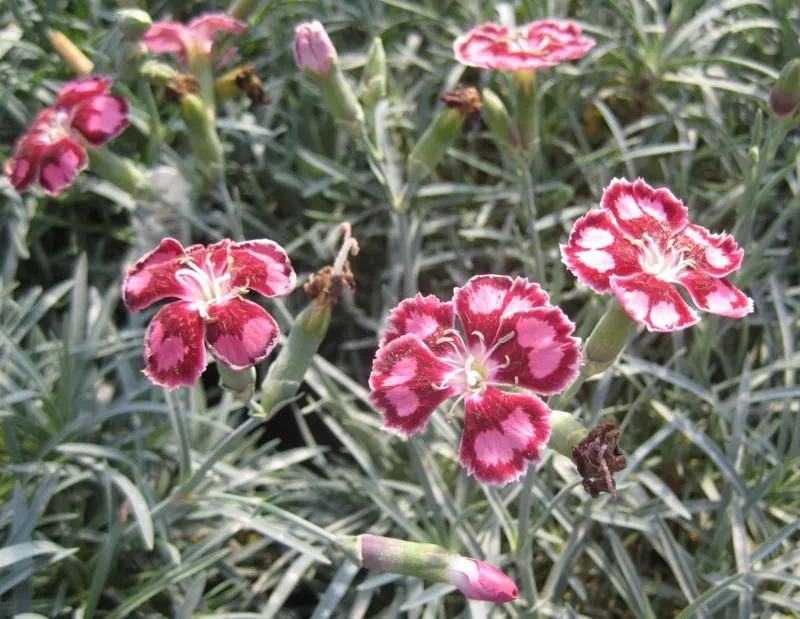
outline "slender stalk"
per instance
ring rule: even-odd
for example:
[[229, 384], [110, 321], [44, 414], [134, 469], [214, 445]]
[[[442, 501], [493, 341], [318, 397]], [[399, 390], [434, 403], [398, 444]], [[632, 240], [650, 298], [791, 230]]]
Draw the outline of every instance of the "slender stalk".
[[166, 400], [168, 407], [170, 424], [177, 438], [179, 454], [179, 475], [181, 482], [185, 482], [191, 474], [191, 450], [189, 437], [184, 418], [180, 409], [180, 405], [175, 393], [165, 389]]
[[530, 513], [533, 495], [533, 487], [537, 472], [533, 467], [529, 467], [524, 479], [518, 507], [518, 523], [516, 557], [517, 567], [521, 579], [523, 596], [528, 604], [532, 606], [538, 601], [538, 595], [535, 578], [530, 557], [526, 556], [530, 549], [527, 540], [529, 535]]
[[521, 194], [522, 202], [524, 209], [524, 218], [528, 221], [529, 232], [532, 238], [537, 278], [540, 285], [546, 288], [547, 284], [545, 266], [545, 259], [541, 244], [539, 233], [536, 227], [537, 217], [537, 208], [535, 198], [535, 191], [534, 182], [529, 163], [519, 158], [517, 162], [519, 167], [522, 190]]

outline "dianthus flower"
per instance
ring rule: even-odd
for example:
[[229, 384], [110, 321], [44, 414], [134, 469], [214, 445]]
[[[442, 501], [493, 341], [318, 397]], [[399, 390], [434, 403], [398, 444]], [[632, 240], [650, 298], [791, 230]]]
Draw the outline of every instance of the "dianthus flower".
[[169, 21], [155, 22], [145, 33], [142, 40], [150, 51], [154, 53], [176, 53], [182, 65], [188, 63], [195, 57], [202, 57], [209, 58], [213, 55], [214, 47], [214, 35], [220, 31], [241, 34], [247, 27], [246, 23], [222, 13], [210, 13], [192, 20], [186, 25], [177, 22]]
[[278, 326], [270, 314], [260, 306], [242, 297], [251, 290], [268, 297], [285, 296], [296, 287], [296, 276], [285, 250], [270, 240], [256, 240], [236, 243], [226, 239], [210, 246], [195, 245], [186, 249], [175, 239], [167, 238], [130, 268], [123, 283], [123, 300], [130, 310], [136, 312], [166, 298], [180, 299], [162, 307], [151, 321], [145, 336], [146, 375], [153, 383], [171, 388], [193, 385], [206, 368], [206, 341], [216, 360], [236, 371], [249, 368], [267, 357], [278, 342]]
[[681, 284], [698, 307], [706, 312], [739, 319], [753, 311], [753, 301], [723, 277], [739, 269], [742, 263], [744, 253], [729, 234], [713, 234], [705, 228], [688, 222], [687, 207], [666, 188], [654, 189], [640, 179], [633, 183], [615, 178], [603, 193], [599, 209], [593, 209], [575, 222], [567, 244], [561, 246], [562, 260], [579, 281], [599, 293], [613, 292], [628, 314], [650, 331], [668, 332], [686, 328], [698, 322], [700, 317], [684, 300], [674, 284]]
[[78, 174], [88, 166], [87, 147], [100, 147], [124, 131], [130, 123], [129, 103], [122, 97], [108, 92], [112, 83], [110, 78], [90, 77], [66, 83], [59, 92], [54, 106], [46, 108], [37, 116], [29, 130], [17, 141], [12, 156], [4, 163], [4, 171], [11, 185], [18, 191], [26, 191], [37, 181], [47, 195], [57, 195], [73, 183]]
[[573, 22], [545, 21], [535, 21], [519, 29], [514, 29], [489, 22], [476, 27], [456, 39], [453, 46], [456, 59], [464, 65], [496, 70], [517, 71], [529, 71], [552, 67], [563, 61], [582, 58], [595, 46], [595, 40], [582, 35], [580, 27]]
[[315, 20], [297, 25], [295, 29], [295, 37], [293, 43], [293, 52], [296, 64], [299, 69], [313, 72], [321, 76], [327, 76], [330, 69], [331, 60], [337, 58], [337, 53], [324, 27], [320, 22]]
[[[540, 449], [550, 440], [550, 410], [543, 401], [531, 393], [554, 394], [563, 391], [576, 376], [580, 363], [579, 340], [571, 336], [575, 326], [559, 308], [550, 305], [548, 295], [536, 284], [529, 283], [527, 279], [492, 275], [473, 277], [464, 287], [455, 289], [452, 302], [442, 302], [434, 296], [418, 296], [403, 301], [390, 313], [388, 324], [375, 357], [370, 378], [371, 402], [384, 415], [385, 426], [408, 436], [423, 430], [436, 408], [446, 400], [455, 397], [466, 406], [460, 450], [460, 462], [480, 481], [503, 484], [518, 479], [530, 463], [540, 460]], [[462, 330], [455, 330], [455, 315]]]

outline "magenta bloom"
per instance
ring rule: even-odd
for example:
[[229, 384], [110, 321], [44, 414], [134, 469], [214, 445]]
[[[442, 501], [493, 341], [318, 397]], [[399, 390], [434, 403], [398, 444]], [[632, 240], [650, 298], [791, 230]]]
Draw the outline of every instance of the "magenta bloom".
[[154, 23], [145, 33], [142, 40], [150, 51], [154, 53], [175, 53], [183, 65], [194, 57], [200, 56], [211, 57], [214, 47], [214, 35], [220, 31], [240, 34], [247, 28], [247, 24], [223, 13], [210, 13], [192, 20], [186, 25], [176, 22], [167, 21]]
[[108, 93], [112, 83], [110, 78], [90, 77], [67, 83], [59, 92], [54, 106], [46, 108], [37, 116], [29, 130], [17, 141], [13, 154], [4, 164], [4, 172], [12, 186], [18, 191], [26, 191], [37, 181], [47, 195], [58, 195], [65, 188], [71, 185], [77, 176], [88, 164], [87, 147], [98, 147], [105, 144], [125, 130], [131, 121], [128, 102], [120, 96]]
[[681, 284], [699, 309], [723, 316], [739, 318], [753, 312], [753, 301], [723, 277], [741, 268], [744, 253], [729, 234], [713, 234], [706, 229], [688, 222], [686, 207], [667, 189], [653, 189], [640, 179], [633, 183], [615, 178], [604, 191], [599, 209], [593, 209], [575, 223], [567, 244], [561, 246], [562, 260], [581, 282], [599, 293], [613, 292], [630, 316], [651, 331], [667, 332], [684, 329], [698, 322], [700, 317], [684, 300], [674, 284]]
[[167, 238], [130, 268], [123, 283], [123, 300], [130, 310], [135, 312], [166, 298], [180, 299], [162, 307], [151, 321], [145, 336], [146, 375], [153, 383], [170, 388], [193, 385], [206, 368], [206, 341], [217, 361], [235, 370], [247, 369], [267, 357], [278, 342], [278, 326], [270, 314], [260, 306], [242, 297], [251, 289], [267, 297], [285, 296], [296, 287], [296, 276], [285, 250], [273, 241], [259, 240], [236, 243], [224, 240], [210, 246], [195, 245], [185, 250], [176, 239]]
[[[563, 391], [576, 376], [580, 363], [579, 341], [571, 335], [575, 327], [560, 309], [549, 304], [548, 295], [538, 286], [523, 278], [511, 279], [505, 276], [486, 275], [473, 277], [464, 287], [455, 289], [453, 301], [445, 303], [433, 296], [408, 298], [390, 313], [388, 326], [375, 357], [370, 378], [371, 402], [383, 415], [387, 427], [409, 436], [423, 430], [436, 407], [453, 396], [465, 402], [464, 428], [460, 448], [460, 461], [479, 481], [503, 484], [518, 479], [530, 462], [536, 462], [550, 435], [550, 410], [541, 399], [530, 393], [553, 394]], [[456, 314], [462, 331], [454, 329]]]
[[549, 21], [535, 21], [519, 29], [514, 29], [488, 22], [476, 27], [456, 39], [453, 46], [456, 59], [464, 65], [489, 69], [513, 71], [529, 71], [552, 67], [563, 61], [583, 58], [596, 44], [594, 39], [582, 36], [580, 27], [571, 22]]
[[296, 28], [293, 49], [296, 64], [299, 69], [311, 71], [324, 77], [329, 73], [331, 59], [337, 58], [337, 53], [323, 25], [318, 21], [300, 23]]
[[506, 603], [517, 599], [519, 594], [518, 588], [515, 582], [499, 569], [493, 565], [471, 558], [459, 556], [454, 556], [449, 562], [446, 571], [447, 581], [458, 588], [468, 599], [501, 603]]

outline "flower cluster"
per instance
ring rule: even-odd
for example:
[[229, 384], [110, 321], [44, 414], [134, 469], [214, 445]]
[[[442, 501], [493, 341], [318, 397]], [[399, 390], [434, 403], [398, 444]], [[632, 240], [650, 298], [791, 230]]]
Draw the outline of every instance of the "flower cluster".
[[575, 223], [567, 244], [561, 247], [563, 261], [582, 283], [599, 293], [613, 292], [630, 316], [649, 330], [667, 332], [686, 328], [698, 322], [699, 316], [680, 295], [675, 284], [682, 285], [698, 308], [717, 315], [740, 318], [753, 311], [753, 302], [724, 277], [739, 269], [744, 253], [729, 234], [713, 234], [703, 227], [688, 222], [686, 206], [667, 189], [654, 189], [640, 179], [633, 183], [615, 179], [603, 193], [599, 209], [592, 210]]
[[456, 39], [453, 46], [456, 59], [464, 65], [488, 69], [511, 71], [530, 71], [552, 67], [563, 61], [582, 58], [594, 47], [595, 41], [588, 37], [582, 36], [581, 28], [572, 22], [547, 21], [534, 21], [518, 30], [488, 22], [473, 29]]
[[123, 300], [131, 311], [139, 311], [158, 301], [169, 298], [180, 299], [161, 308], [150, 323], [145, 336], [146, 375], [153, 383], [171, 388], [193, 385], [206, 368], [206, 341], [217, 360], [235, 370], [249, 368], [267, 357], [278, 342], [278, 326], [270, 314], [260, 306], [242, 297], [251, 289], [267, 297], [287, 296], [296, 286], [296, 276], [285, 250], [273, 241], [259, 240], [236, 243], [224, 240], [210, 246], [195, 245], [186, 249], [175, 239], [167, 238], [130, 268], [123, 283]]
[[37, 116], [29, 130], [16, 143], [13, 154], [4, 164], [4, 171], [11, 185], [19, 192], [29, 189], [34, 183], [38, 183], [47, 195], [56, 195], [72, 184], [79, 173], [88, 166], [89, 160], [86, 148], [97, 148], [107, 143], [127, 128], [130, 122], [129, 106], [124, 98], [109, 92], [112, 82], [110, 78], [90, 77], [68, 83], [59, 91], [54, 105], [45, 109]]
[[[562, 392], [578, 374], [580, 360], [579, 340], [571, 336], [575, 326], [560, 309], [551, 305], [548, 296], [540, 287], [523, 278], [512, 279], [504, 276], [486, 275], [472, 278], [464, 287], [456, 289], [452, 302], [443, 302], [433, 296], [408, 298], [392, 311], [373, 364], [370, 380], [371, 402], [383, 414], [386, 426], [407, 436], [422, 431], [436, 408], [451, 397], [457, 397], [456, 404], [464, 402], [465, 413], [460, 455], [461, 463], [480, 481], [502, 484], [518, 479], [531, 462], [536, 462], [550, 435], [550, 409], [534, 393], [545, 395]], [[462, 330], [454, 329], [456, 315]]]

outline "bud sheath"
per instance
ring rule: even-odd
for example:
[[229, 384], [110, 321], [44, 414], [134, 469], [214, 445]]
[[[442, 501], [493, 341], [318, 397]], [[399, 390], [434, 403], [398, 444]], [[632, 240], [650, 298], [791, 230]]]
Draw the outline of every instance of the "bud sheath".
[[790, 61], [785, 65], [775, 85], [771, 91], [769, 97], [769, 102], [772, 109], [775, 114], [780, 117], [790, 117], [800, 105], [800, 57]]

